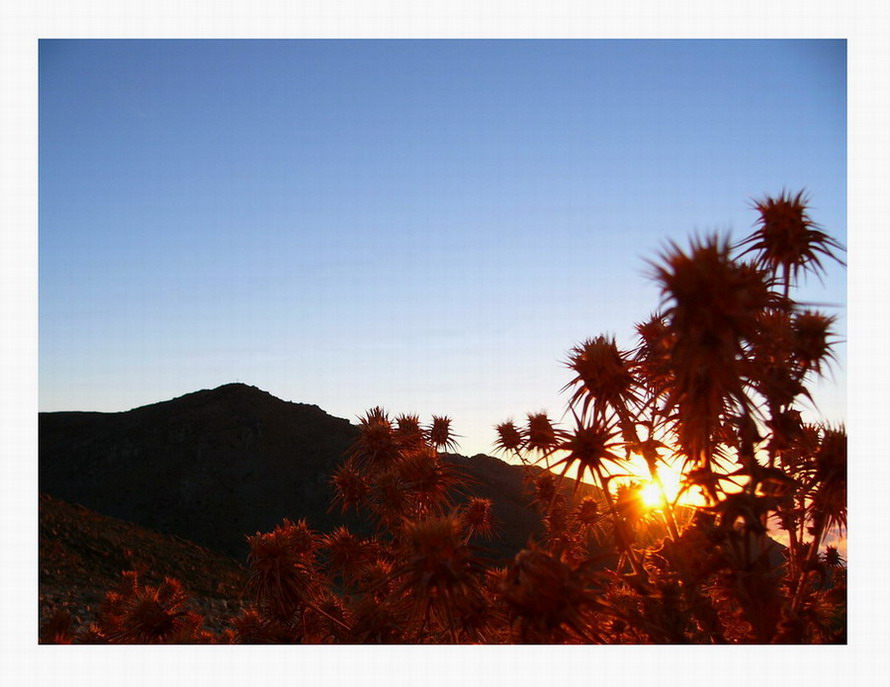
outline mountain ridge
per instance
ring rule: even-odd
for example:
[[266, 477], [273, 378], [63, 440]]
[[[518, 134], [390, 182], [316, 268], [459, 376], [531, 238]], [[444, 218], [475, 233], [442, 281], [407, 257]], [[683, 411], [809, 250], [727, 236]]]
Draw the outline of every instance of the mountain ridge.
[[[270, 530], [284, 518], [306, 518], [311, 527], [326, 532], [343, 523], [360, 530], [364, 524], [356, 517], [343, 517], [331, 511], [330, 477], [359, 433], [357, 428], [345, 419], [333, 417], [314, 404], [287, 402], [257, 387], [242, 383], [232, 383], [119, 412], [61, 411], [39, 414], [39, 491], [157, 531], [176, 535], [240, 559], [246, 552], [245, 535]], [[504, 538], [492, 545], [496, 556], [507, 558], [524, 546], [529, 537], [541, 531], [540, 517], [530, 508], [523, 490], [523, 468], [480, 453], [477, 457], [453, 456], [446, 457], [472, 477], [467, 493], [491, 499]]]

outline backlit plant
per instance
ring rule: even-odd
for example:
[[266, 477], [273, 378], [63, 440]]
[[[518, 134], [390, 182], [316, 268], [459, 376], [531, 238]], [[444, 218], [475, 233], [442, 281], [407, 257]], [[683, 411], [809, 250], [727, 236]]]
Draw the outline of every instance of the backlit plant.
[[[828, 535], [845, 533], [847, 520], [847, 446], [845, 428], [804, 423], [798, 403], [810, 397], [807, 386], [833, 359], [835, 317], [802, 306], [791, 297], [801, 273], [823, 273], [822, 259], [840, 260], [841, 246], [810, 220], [804, 195], [783, 193], [754, 203], [759, 216], [753, 234], [736, 244], [719, 235], [695, 238], [687, 250], [671, 242], [650, 268], [662, 296], [656, 313], [636, 325], [637, 345], [622, 351], [611, 336], [599, 335], [571, 348], [567, 358], [570, 426], [562, 427], [544, 412], [528, 413], [525, 422], [504, 421], [496, 426], [495, 449], [523, 465], [529, 506], [540, 515], [542, 531], [508, 563], [487, 558], [483, 544], [499, 534], [495, 502], [471, 495], [472, 485], [444, 452], [457, 448], [449, 417], [434, 416], [427, 426], [415, 414], [392, 417], [378, 406], [360, 419], [356, 441], [332, 477], [333, 509], [363, 516], [368, 526], [361, 531], [340, 527], [325, 535], [287, 519], [271, 532], [249, 536], [252, 606], [230, 621], [229, 628], [214, 635], [188, 606], [187, 593], [172, 579], [158, 587], [142, 586], [135, 572], [125, 573], [120, 588], [109, 592], [95, 622], [78, 629], [63, 611], [49, 619], [40, 635], [43, 642], [440, 643], [817, 643], [846, 641], [846, 567], [836, 545], [825, 545]], [[664, 478], [674, 463], [682, 468], [680, 495], [669, 494]], [[643, 499], [646, 482], [655, 487], [655, 506]], [[777, 546], [769, 534], [785, 533], [788, 547]], [[702, 494], [698, 502], [684, 500], [693, 491]]]

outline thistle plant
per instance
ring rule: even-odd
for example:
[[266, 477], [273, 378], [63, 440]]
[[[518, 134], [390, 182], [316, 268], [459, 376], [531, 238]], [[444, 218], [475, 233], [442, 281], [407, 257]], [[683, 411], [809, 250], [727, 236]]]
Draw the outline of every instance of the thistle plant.
[[[847, 445], [845, 428], [804, 423], [799, 402], [810, 399], [808, 385], [832, 363], [836, 319], [793, 300], [800, 274], [824, 272], [823, 259], [837, 260], [842, 247], [810, 219], [805, 195], [784, 193], [754, 203], [759, 216], [752, 234], [736, 244], [721, 236], [696, 237], [686, 249], [670, 242], [649, 268], [662, 296], [656, 313], [636, 325], [637, 346], [621, 351], [613, 336], [596, 335], [568, 351], [566, 427], [543, 411], [528, 413], [524, 422], [504, 421], [496, 426], [495, 450], [523, 466], [529, 507], [539, 514], [543, 530], [508, 562], [487, 559], [484, 544], [498, 536], [497, 501], [472, 495], [469, 478], [444, 454], [458, 448], [449, 417], [435, 415], [427, 425], [414, 414], [390, 415], [378, 406], [360, 418], [355, 442], [331, 477], [334, 511], [358, 515], [370, 523], [366, 535], [342, 526], [327, 534], [313, 531], [306, 522], [285, 520], [270, 532], [249, 536], [251, 577], [246, 594], [253, 602], [219, 635], [208, 632], [174, 579], [154, 588], [140, 584], [137, 573], [125, 573], [121, 587], [108, 593], [96, 622], [78, 630], [63, 611], [52, 616], [42, 629], [42, 642], [439, 643], [817, 643], [846, 641], [846, 568], [837, 547], [823, 544], [831, 533], [845, 533], [847, 520]], [[662, 478], [673, 461], [682, 465], [682, 491], [671, 501]], [[654, 510], [643, 501], [641, 482], [656, 484], [662, 502]], [[702, 505], [683, 504], [683, 494], [696, 488], [705, 496]], [[788, 534], [786, 550], [769, 539], [778, 529]]]

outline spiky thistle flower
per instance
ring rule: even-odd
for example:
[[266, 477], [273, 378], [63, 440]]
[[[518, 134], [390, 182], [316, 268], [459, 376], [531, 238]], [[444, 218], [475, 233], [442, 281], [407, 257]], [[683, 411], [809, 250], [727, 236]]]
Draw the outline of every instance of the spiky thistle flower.
[[749, 349], [749, 359], [745, 374], [751, 381], [752, 386], [763, 396], [772, 415], [777, 415], [782, 409], [791, 405], [797, 396], [807, 392], [801, 383], [803, 373], [794, 360], [794, 336], [792, 314], [791, 310], [769, 309], [761, 312], [757, 318], [758, 329], [756, 335], [751, 337]]
[[138, 573], [134, 571], [122, 572], [121, 584], [116, 591], [108, 593], [100, 609], [99, 626], [103, 635], [112, 643], [135, 643], [142, 644], [165, 643], [182, 643], [204, 637], [196, 637], [203, 623], [202, 617], [184, 608], [188, 598], [179, 581], [169, 577], [158, 587], [140, 584]]
[[674, 341], [674, 335], [668, 326], [663, 314], [657, 313], [651, 316], [649, 320], [639, 323], [635, 326], [639, 340], [639, 344], [633, 353], [634, 369], [641, 377], [643, 382], [652, 394], [658, 396], [670, 387], [672, 381], [671, 358]]
[[835, 317], [812, 311], [807, 310], [795, 316], [793, 323], [793, 352], [804, 373], [811, 370], [821, 375], [823, 363], [833, 359], [832, 344], [830, 338], [833, 334], [831, 328], [835, 321]]
[[587, 496], [582, 499], [575, 509], [574, 515], [577, 522], [585, 526], [594, 526], [602, 517], [602, 512], [599, 504], [595, 498]]
[[412, 449], [419, 447], [425, 442], [425, 437], [424, 432], [421, 427], [420, 420], [417, 415], [409, 415], [403, 414], [396, 417], [396, 428], [394, 433], [397, 443], [402, 447]]
[[253, 591], [259, 603], [274, 617], [281, 620], [287, 620], [315, 593], [318, 583], [317, 573], [314, 568], [313, 555], [321, 542], [315, 533], [311, 532], [304, 521], [295, 524], [285, 520], [270, 533], [257, 533], [247, 539], [250, 547], [248, 562], [252, 570], [249, 586]]
[[379, 556], [362, 568], [358, 581], [359, 586], [364, 593], [365, 597], [379, 604], [391, 597], [394, 563]]
[[749, 414], [753, 406], [745, 391], [746, 374], [750, 371], [746, 364], [745, 343], [757, 336], [761, 313], [769, 308], [786, 309], [788, 304], [770, 289], [765, 272], [751, 265], [733, 260], [729, 241], [713, 236], [703, 240], [695, 240], [688, 255], [673, 243], [663, 256], [661, 265], [655, 265], [654, 278], [660, 283], [664, 300], [666, 321], [675, 339], [671, 357], [672, 380], [666, 404], [683, 422], [677, 422], [676, 432], [688, 461], [709, 466], [715, 449], [713, 435], [720, 425], [721, 417], [734, 407], [737, 413]]
[[411, 451], [403, 451], [401, 460], [396, 470], [404, 490], [414, 501], [418, 513], [423, 514], [439, 510], [451, 504], [450, 493], [461, 481], [459, 472], [453, 465], [443, 462], [429, 446]]
[[336, 469], [331, 479], [335, 494], [332, 506], [339, 504], [342, 514], [353, 508], [357, 509], [366, 501], [371, 490], [367, 480], [358, 470], [351, 459], [348, 460]]
[[833, 568], [840, 568], [844, 566], [845, 562], [844, 558], [840, 554], [837, 547], [828, 545], [824, 551], [823, 558], [826, 565]]
[[796, 283], [800, 272], [810, 271], [818, 275], [825, 271], [820, 258], [827, 257], [844, 264], [834, 251], [844, 251], [842, 245], [821, 230], [819, 226], [810, 218], [807, 212], [809, 201], [802, 190], [793, 196], [784, 190], [778, 197], [767, 196], [754, 202], [753, 206], [759, 214], [756, 231], [738, 245], [747, 247], [744, 253], [755, 252], [757, 264], [777, 274], [781, 269], [786, 290], [792, 283]]
[[401, 581], [398, 592], [409, 595], [413, 602], [411, 616], [425, 625], [431, 612], [447, 630], [452, 641], [456, 641], [463, 616], [474, 616], [486, 605], [480, 575], [481, 565], [463, 536], [460, 516], [452, 514], [405, 522], [403, 530], [403, 562], [393, 573]]
[[549, 508], [557, 495], [557, 484], [556, 479], [551, 472], [544, 470], [532, 479], [533, 501], [544, 508]]
[[393, 431], [392, 425], [385, 412], [381, 408], [377, 407], [367, 413], [365, 417], [360, 418], [357, 438], [350, 450], [349, 455], [358, 469], [365, 473], [387, 468], [398, 461], [399, 455], [399, 446]]
[[492, 500], [478, 497], [471, 497], [461, 512], [462, 523], [468, 534], [468, 538], [477, 535], [488, 537], [493, 533], [492, 504]]
[[495, 449], [499, 452], [506, 452], [518, 455], [524, 443], [524, 438], [521, 430], [517, 428], [515, 424], [511, 419], [507, 421], [499, 424], [495, 427], [499, 437], [495, 443]]
[[351, 608], [352, 628], [349, 643], [358, 644], [397, 644], [410, 642], [415, 638], [408, 627], [408, 619], [403, 609], [404, 603], [399, 603], [388, 594], [379, 599], [370, 593], [358, 598]]
[[396, 531], [400, 528], [403, 518], [411, 514], [410, 509], [412, 502], [401, 476], [397, 470], [393, 468], [375, 476], [372, 483], [372, 489], [370, 501], [372, 508], [380, 519], [380, 525]]
[[590, 579], [584, 566], [572, 567], [543, 551], [534, 548], [521, 551], [516, 557], [501, 580], [499, 591], [516, 620], [519, 641], [552, 643], [563, 641], [573, 632], [586, 641], [599, 641], [599, 637], [593, 632], [587, 617], [588, 612], [596, 607], [596, 597], [590, 588]]
[[839, 528], [842, 532], [846, 530], [847, 518], [847, 436], [844, 428], [825, 427], [822, 432], [819, 448], [815, 457], [815, 468], [812, 473], [811, 485], [813, 485], [812, 500], [808, 511], [814, 522], [825, 531], [833, 527]]
[[525, 446], [528, 450], [535, 451], [544, 457], [550, 454], [558, 447], [559, 432], [545, 412], [528, 413], [526, 430], [524, 434], [525, 440]]
[[454, 434], [451, 428], [451, 419], [446, 416], [436, 416], [434, 415], [430, 426], [427, 431], [429, 443], [436, 449], [440, 451], [452, 451], [456, 450], [458, 446], [456, 440], [457, 435]]
[[322, 539], [322, 545], [329, 553], [329, 563], [332, 570], [342, 575], [345, 580], [352, 581], [358, 577], [365, 567], [375, 559], [378, 547], [375, 543], [363, 539], [354, 534], [345, 526], [341, 526], [329, 534], [325, 535]]
[[577, 471], [575, 490], [579, 487], [580, 483], [588, 474], [596, 481], [601, 482], [606, 464], [620, 465], [624, 463], [624, 458], [613, 451], [623, 443], [615, 440], [619, 434], [614, 427], [607, 424], [601, 416], [594, 416], [586, 426], [576, 415], [576, 427], [574, 431], [566, 433], [556, 447], [565, 453], [551, 468], [556, 470], [563, 465], [562, 476], [572, 469]]
[[562, 390], [576, 387], [569, 403], [573, 406], [582, 400], [582, 415], [586, 415], [591, 404], [596, 415], [604, 414], [608, 405], [621, 415], [626, 413], [627, 405], [636, 399], [634, 388], [634, 381], [627, 358], [617, 347], [614, 338], [599, 336], [571, 349], [566, 365], [575, 372], [575, 376]]

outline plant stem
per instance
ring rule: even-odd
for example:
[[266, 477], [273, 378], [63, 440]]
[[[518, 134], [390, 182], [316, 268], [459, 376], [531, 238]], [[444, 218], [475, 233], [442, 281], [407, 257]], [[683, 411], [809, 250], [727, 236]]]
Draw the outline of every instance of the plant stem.
[[632, 548], [625, 535], [624, 525], [617, 511], [615, 504], [600, 466], [596, 465], [595, 467], [598, 480], [606, 498], [613, 520], [615, 532], [619, 545], [627, 556], [632, 569], [635, 574], [639, 574], [641, 571], [639, 565]]

